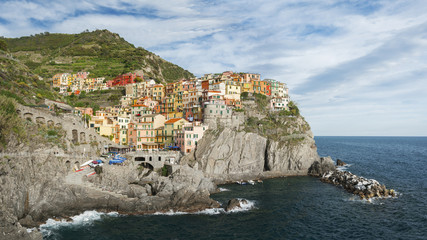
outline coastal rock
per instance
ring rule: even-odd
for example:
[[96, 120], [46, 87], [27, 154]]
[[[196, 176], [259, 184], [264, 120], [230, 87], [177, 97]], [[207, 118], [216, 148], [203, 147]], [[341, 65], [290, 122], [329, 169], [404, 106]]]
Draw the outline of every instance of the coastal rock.
[[234, 199], [229, 200], [226, 207], [225, 208], [226, 211], [228, 212], [232, 210], [239, 209], [237, 208], [242, 208], [241, 204], [246, 204], [248, 203], [247, 200], [243, 199], [238, 199], [234, 198]]
[[362, 199], [369, 199], [375, 197], [381, 198], [391, 196], [395, 197], [396, 195], [394, 190], [388, 190], [384, 185], [380, 185], [376, 180], [372, 179], [368, 179], [361, 177], [355, 175], [347, 171], [334, 170], [336, 171], [330, 171], [323, 173], [321, 177], [321, 181], [341, 186], [349, 192], [359, 196]]
[[332, 161], [331, 157], [321, 157], [319, 161], [315, 161], [310, 167], [308, 170], [308, 173], [309, 175], [319, 177], [328, 172], [333, 171], [336, 169], [333, 160]]
[[218, 183], [267, 177], [272, 177], [296, 175], [307, 175], [307, 170], [315, 161], [319, 159], [313, 139], [309, 135], [287, 136], [286, 143], [271, 140], [254, 133], [234, 130], [230, 128], [225, 128], [222, 130], [217, 130], [206, 133], [204, 137], [199, 143], [196, 150], [182, 159], [181, 163], [196, 167], [204, 173], [206, 177], [214, 179]]
[[338, 166], [343, 166], [348, 165], [346, 163], [339, 159], [337, 159], [336, 164]]

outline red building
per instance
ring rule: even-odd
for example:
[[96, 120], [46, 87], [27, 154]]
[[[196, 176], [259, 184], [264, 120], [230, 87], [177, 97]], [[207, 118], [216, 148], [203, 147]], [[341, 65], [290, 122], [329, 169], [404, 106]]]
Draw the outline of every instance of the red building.
[[113, 79], [111, 85], [114, 86], [124, 86], [128, 84], [132, 84], [135, 83], [135, 79], [138, 78], [143, 79], [143, 75], [141, 74], [132, 73], [128, 73], [126, 74], [120, 75]]

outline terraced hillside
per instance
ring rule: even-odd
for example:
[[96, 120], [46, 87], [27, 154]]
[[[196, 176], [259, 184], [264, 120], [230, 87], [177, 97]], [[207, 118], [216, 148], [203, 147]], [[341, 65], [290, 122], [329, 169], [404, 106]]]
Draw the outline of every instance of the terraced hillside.
[[87, 71], [91, 73], [90, 77], [104, 77], [110, 79], [120, 74], [140, 70], [148, 77], [152, 78], [160, 82], [171, 82], [183, 78], [189, 78], [194, 76], [193, 74], [176, 65], [164, 60], [155, 54], [140, 47], [137, 48], [123, 39], [118, 34], [105, 30], [97, 30], [92, 32], [83, 32], [79, 34], [65, 34], [43, 33], [25, 37], [4, 39], [10, 52], [36, 74], [44, 78], [48, 78], [57, 73], [62, 72], [70, 72]]

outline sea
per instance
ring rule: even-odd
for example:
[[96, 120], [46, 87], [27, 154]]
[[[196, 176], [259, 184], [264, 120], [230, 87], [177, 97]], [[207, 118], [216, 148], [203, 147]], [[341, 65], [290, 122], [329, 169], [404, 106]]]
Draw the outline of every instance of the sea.
[[384, 199], [362, 200], [339, 187], [319, 181], [317, 178], [305, 176], [270, 179], [254, 185], [227, 184], [219, 186], [222, 192], [212, 195], [212, 198], [223, 204], [234, 197], [247, 200], [242, 209], [227, 213], [220, 209], [212, 209], [190, 214], [178, 212], [172, 212], [138, 216], [129, 216], [116, 213], [104, 213], [89, 211], [74, 217], [72, 222], [49, 221], [40, 227], [45, 239], [167, 239], [427, 239], [427, 137], [315, 137], [319, 156], [331, 156], [334, 160], [340, 159], [349, 164], [342, 169], [363, 177], [375, 179], [398, 193], [397, 197]]

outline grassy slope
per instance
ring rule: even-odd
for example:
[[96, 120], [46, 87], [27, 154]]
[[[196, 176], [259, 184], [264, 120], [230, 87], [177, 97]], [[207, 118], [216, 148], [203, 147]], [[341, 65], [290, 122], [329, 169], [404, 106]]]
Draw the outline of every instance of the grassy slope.
[[91, 32], [85, 32], [78, 34], [52, 34], [46, 33], [28, 37], [14, 38], [5, 38], [10, 52], [24, 63], [35, 73], [47, 79], [58, 72], [68, 72], [87, 71], [91, 72], [91, 77], [100, 77], [104, 76], [110, 79], [120, 74], [138, 70], [143, 70], [145, 76], [156, 79], [163, 82], [169, 82], [184, 78], [189, 78], [194, 76], [193, 74], [176, 65], [162, 59], [158, 56], [142, 48], [136, 48], [131, 44], [127, 42], [117, 34], [104, 30], [98, 30]]
[[6, 96], [15, 99], [18, 103], [25, 104], [42, 104], [45, 97], [46, 98], [55, 100], [61, 97], [51, 89], [50, 84], [43, 80], [39, 80], [38, 76], [32, 73], [30, 69], [19, 61], [8, 57], [8, 52], [0, 50], [0, 95]]

